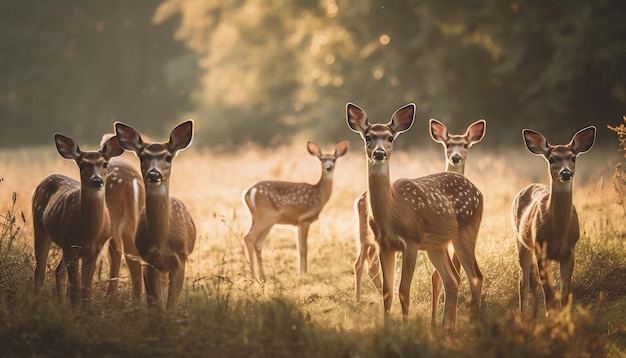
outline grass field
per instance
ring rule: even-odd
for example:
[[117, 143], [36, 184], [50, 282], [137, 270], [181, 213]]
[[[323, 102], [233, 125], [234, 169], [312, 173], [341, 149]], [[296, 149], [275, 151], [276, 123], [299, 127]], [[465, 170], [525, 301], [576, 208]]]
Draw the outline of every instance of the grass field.
[[[354, 146], [337, 163], [332, 197], [309, 233], [309, 274], [299, 277], [294, 229], [275, 225], [264, 247], [264, 263], [269, 279], [264, 285], [251, 278], [242, 240], [251, 222], [241, 200], [241, 193], [254, 182], [267, 179], [316, 182], [320, 174], [319, 162], [309, 155], [303, 145], [262, 150], [251, 146], [233, 155], [193, 149], [181, 152], [174, 162], [170, 193], [184, 200], [198, 227], [198, 240], [187, 267], [185, 287], [177, 314], [157, 315], [131, 303], [129, 275], [123, 266], [120, 302], [108, 303], [105, 297], [109, 264], [104, 254], [97, 272], [93, 306], [88, 312], [74, 312], [54, 299], [52, 270], [40, 295], [31, 294], [34, 261], [30, 199], [33, 189], [44, 176], [54, 171], [77, 177], [76, 164], [60, 158], [53, 147], [0, 151], [0, 214], [14, 213], [19, 230], [13, 242], [3, 235], [0, 250], [0, 356], [227, 356], [376, 357], [381, 356], [486, 357], [623, 356], [626, 352], [626, 217], [611, 186], [613, 167], [620, 158], [619, 153], [593, 150], [578, 161], [573, 194], [581, 222], [581, 237], [577, 249], [573, 283], [574, 305], [555, 319], [540, 318], [522, 326], [516, 324], [518, 270], [516, 249], [510, 222], [510, 205], [516, 192], [530, 182], [547, 182], [546, 162], [522, 149], [490, 153], [477, 146], [470, 154], [466, 174], [483, 192], [486, 205], [475, 254], [485, 276], [480, 321], [475, 327], [468, 324], [469, 285], [464, 275], [462, 279], [456, 336], [452, 339], [429, 331], [431, 266], [424, 253], [420, 253], [412, 288], [409, 326], [402, 327], [399, 300], [395, 297], [390, 326], [383, 326], [382, 301], [369, 280], [365, 278], [362, 302], [354, 303], [355, 216], [352, 202], [365, 189], [365, 167], [362, 146]], [[392, 178], [416, 177], [442, 170], [444, 166], [439, 146], [433, 145], [431, 150], [394, 151], [391, 167]], [[53, 268], [60, 255], [53, 253], [48, 267]]]

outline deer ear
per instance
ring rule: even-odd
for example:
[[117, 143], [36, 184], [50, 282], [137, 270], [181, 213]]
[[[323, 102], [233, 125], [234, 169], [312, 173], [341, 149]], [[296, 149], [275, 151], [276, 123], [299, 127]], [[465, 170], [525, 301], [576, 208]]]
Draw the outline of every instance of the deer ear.
[[465, 135], [467, 139], [469, 148], [476, 143], [480, 142], [484, 137], [486, 130], [486, 120], [482, 119], [475, 122], [469, 126], [467, 130]]
[[591, 149], [595, 142], [596, 134], [596, 126], [589, 126], [577, 132], [573, 137], [569, 145], [575, 155], [579, 155], [588, 151]]
[[369, 125], [366, 112], [357, 106], [352, 103], [347, 103], [346, 107], [347, 117], [347, 122], [352, 131], [363, 134], [369, 127]]
[[104, 157], [108, 160], [113, 157], [121, 155], [124, 151], [124, 148], [122, 148], [118, 141], [116, 136], [113, 136], [106, 140], [100, 151]]
[[549, 150], [549, 145], [543, 135], [537, 132], [525, 128], [522, 132], [523, 137], [526, 146], [530, 152], [536, 154], [545, 156]]
[[440, 143], [444, 143], [446, 142], [448, 138], [447, 131], [447, 127], [442, 123], [435, 119], [430, 119], [429, 123], [430, 131], [431, 138], [436, 142]]
[[132, 151], [139, 155], [143, 149], [145, 145], [138, 131], [132, 127], [121, 122], [116, 122], [114, 125], [117, 140], [121, 147], [127, 150]]
[[343, 141], [337, 144], [336, 144], [334, 156], [337, 158], [342, 156], [346, 154], [348, 147], [348, 143], [347, 141]]
[[175, 152], [187, 148], [191, 144], [193, 137], [193, 120], [189, 120], [180, 124], [173, 129], [170, 134], [170, 139], [168, 145], [171, 150]]
[[315, 143], [311, 141], [308, 141], [307, 144], [307, 149], [310, 154], [314, 156], [319, 157], [322, 155], [321, 152], [320, 147]]
[[415, 108], [415, 104], [411, 103], [395, 111], [392, 116], [391, 120], [388, 124], [392, 130], [396, 133], [396, 135], [404, 132], [410, 129], [412, 125], [414, 120]]
[[82, 154], [82, 152], [79, 147], [77, 143], [72, 139], [63, 135], [59, 134], [55, 134], [54, 136], [57, 149], [58, 153], [64, 158], [77, 161]]

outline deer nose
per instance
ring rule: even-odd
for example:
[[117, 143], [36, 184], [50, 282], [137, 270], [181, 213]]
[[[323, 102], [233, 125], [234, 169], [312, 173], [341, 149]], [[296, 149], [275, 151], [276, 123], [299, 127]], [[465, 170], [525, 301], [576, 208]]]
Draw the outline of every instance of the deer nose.
[[162, 181], [162, 175], [159, 171], [155, 170], [152, 170], [147, 173], [147, 181], [150, 183], [158, 183]]
[[572, 179], [573, 175], [573, 173], [569, 170], [566, 169], [566, 170], [561, 171], [559, 174], [559, 179], [562, 181], [568, 181]]
[[102, 178], [97, 176], [93, 176], [89, 181], [89, 185], [93, 188], [100, 188], [104, 186], [104, 182]]
[[454, 164], [456, 164], [460, 163], [462, 159], [461, 155], [455, 153], [455, 154], [452, 155], [451, 159]]
[[387, 156], [385, 150], [378, 148], [380, 149], [376, 149], [372, 154], [373, 159], [378, 160], [378, 161], [386, 159]]
[[332, 163], [328, 163], [324, 165], [325, 169], [325, 170], [329, 172], [330, 171], [333, 169], [333, 165]]

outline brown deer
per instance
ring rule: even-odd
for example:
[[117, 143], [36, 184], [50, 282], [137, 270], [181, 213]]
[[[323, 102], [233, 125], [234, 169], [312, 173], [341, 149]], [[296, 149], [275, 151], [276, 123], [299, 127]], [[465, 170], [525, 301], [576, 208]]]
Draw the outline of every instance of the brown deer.
[[[170, 311], [176, 309], [183, 284], [186, 262], [194, 247], [196, 236], [196, 228], [191, 216], [182, 201], [169, 195], [169, 185], [172, 163], [177, 152], [188, 147], [192, 141], [193, 131], [193, 121], [187, 121], [172, 129], [168, 143], [146, 143], [137, 130], [121, 122], [115, 122], [115, 131], [120, 145], [125, 149], [133, 152], [139, 157], [145, 192], [145, 209], [140, 213], [135, 239], [135, 243], [141, 257], [145, 263], [144, 278], [148, 308], [156, 308], [161, 311], [165, 309]], [[165, 304], [162, 281], [168, 281], [167, 303]]]
[[[546, 315], [561, 308], [561, 300], [570, 300], [571, 278], [574, 266], [575, 246], [580, 237], [578, 218], [572, 199], [573, 179], [575, 171], [575, 161], [578, 156], [590, 150], [595, 142], [596, 130], [595, 126], [589, 126], [577, 132], [567, 145], [550, 145], [542, 134], [528, 129], [521, 131], [526, 146], [531, 153], [543, 156], [547, 162], [550, 175], [550, 185], [530, 184], [519, 192], [513, 201], [512, 216], [517, 242], [520, 266], [519, 295], [519, 306], [522, 313], [526, 311], [530, 285], [531, 268], [538, 274], [544, 294]], [[559, 297], [555, 297], [552, 281], [551, 260], [559, 263], [561, 287]]]
[[131, 279], [133, 301], [140, 302], [143, 284], [141, 258], [135, 243], [135, 235], [140, 214], [145, 206], [145, 190], [141, 173], [132, 165], [122, 158], [115, 158], [108, 165], [106, 193], [106, 202], [110, 216], [112, 237], [109, 243], [110, 275], [108, 294], [111, 299], [117, 298], [122, 253], [124, 255]]
[[[35, 291], [38, 291], [44, 283], [49, 252], [53, 242], [62, 249], [62, 258], [55, 270], [57, 297], [62, 298], [66, 292], [67, 280], [69, 276], [69, 295], [72, 306], [77, 307], [83, 302], [87, 305], [91, 298], [92, 282], [98, 256], [104, 244], [110, 237], [109, 215], [105, 202], [105, 191], [107, 164], [112, 157], [120, 155], [123, 151], [114, 137], [107, 140], [99, 151], [83, 152], [74, 140], [60, 134], [55, 134], [56, 147], [61, 157], [76, 161], [80, 171], [80, 182], [61, 174], [50, 174], [35, 189], [32, 200], [32, 209], [36, 266], [34, 280]], [[78, 267], [82, 259], [82, 269]]]
[[[463, 175], [469, 148], [483, 139], [486, 131], [486, 121], [480, 120], [471, 124], [463, 135], [457, 135], [449, 134], [445, 125], [434, 119], [430, 119], [430, 133], [433, 140], [443, 144], [446, 154], [446, 171], [455, 172]], [[366, 193], [363, 193], [357, 200], [356, 206], [359, 223], [358, 227], [359, 247], [360, 247], [355, 264], [356, 294], [356, 301], [360, 301], [361, 279], [364, 263], [368, 264], [369, 274], [378, 290], [382, 293], [382, 283], [380, 277], [380, 265], [378, 259], [378, 250], [370, 226], [375, 224], [370, 216], [368, 225]], [[480, 305], [480, 298], [482, 287], [483, 276], [474, 258], [474, 270], [465, 271], [469, 277], [474, 274], [476, 278], [470, 280], [472, 296], [471, 313], [470, 321], [474, 322], [477, 318]], [[442, 288], [442, 283], [438, 271], [434, 271], [432, 275], [433, 295], [431, 317], [431, 326], [436, 325], [439, 298]], [[460, 271], [460, 261], [454, 252], [453, 245], [449, 245], [448, 250], [456, 270]], [[465, 242], [463, 246], [474, 252], [476, 236], [473, 242]]]
[[317, 144], [309, 141], [307, 147], [309, 153], [320, 160], [322, 172], [319, 181], [315, 184], [274, 181], [263, 181], [255, 184], [244, 193], [243, 200], [249, 210], [251, 217], [251, 226], [244, 238], [247, 247], [251, 272], [258, 279], [262, 281], [266, 279], [263, 267], [262, 256], [262, 246], [271, 228], [276, 224], [284, 224], [296, 226], [298, 230], [298, 247], [300, 259], [300, 275], [307, 273], [307, 238], [310, 225], [317, 220], [321, 211], [330, 198], [332, 190], [333, 176], [336, 160], [347, 152], [348, 142], [344, 141], [336, 144], [334, 154], [323, 154]]
[[415, 105], [409, 104], [397, 110], [387, 124], [369, 124], [366, 112], [351, 103], [347, 103], [347, 120], [349, 128], [360, 134], [365, 143], [367, 166], [367, 208], [372, 230], [379, 249], [379, 257], [382, 270], [384, 310], [386, 321], [389, 316], [392, 302], [396, 251], [402, 252], [402, 267], [399, 294], [404, 324], [408, 321], [410, 287], [415, 267], [418, 249], [426, 250], [430, 260], [441, 276], [445, 292], [443, 328], [453, 330], [456, 322], [456, 309], [458, 297], [459, 274], [452, 264], [446, 248], [450, 242], [454, 242], [457, 255], [464, 268], [470, 268], [473, 281], [478, 275], [472, 270], [475, 266], [474, 247], [466, 244], [475, 242], [481, 220], [483, 207], [482, 194], [466, 177], [455, 173], [443, 172], [415, 179], [400, 179], [391, 184], [389, 166], [393, 143], [398, 135], [408, 130], [414, 121]]
[[[469, 148], [483, 139], [486, 131], [486, 121], [482, 119], [470, 124], [464, 134], [460, 135], [449, 134], [446, 126], [442, 123], [435, 119], [430, 119], [429, 124], [431, 137], [434, 141], [442, 144], [444, 148], [446, 161], [445, 171], [458, 173], [463, 176]], [[470, 323], [474, 323], [478, 317], [480, 305], [480, 297], [482, 290], [483, 275], [478, 266], [477, 262], [474, 259], [474, 272], [476, 275], [476, 280], [472, 280], [471, 276], [472, 272], [465, 270], [470, 281], [471, 295], [471, 302]], [[439, 299], [442, 288], [442, 283], [438, 271], [434, 271], [431, 277], [432, 285], [432, 295], [431, 326], [434, 327], [436, 323]], [[448, 252], [457, 271], [461, 269], [459, 260], [454, 251], [454, 245], [448, 247]], [[475, 242], [467, 244], [475, 246]]]

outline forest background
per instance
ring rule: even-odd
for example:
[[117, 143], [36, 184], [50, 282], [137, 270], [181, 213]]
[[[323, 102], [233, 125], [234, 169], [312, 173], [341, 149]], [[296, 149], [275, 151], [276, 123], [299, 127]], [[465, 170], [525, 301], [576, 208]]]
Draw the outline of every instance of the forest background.
[[[1, 0], [0, 7], [0, 147], [51, 145], [53, 132], [66, 133], [81, 142], [96, 143], [117, 119], [128, 123], [150, 134], [165, 134], [173, 124], [190, 117], [196, 121], [196, 145], [228, 150], [247, 142], [268, 146], [312, 139], [324, 143], [359, 139], [349, 134], [345, 125], [345, 104], [352, 101], [366, 110], [373, 121], [387, 121], [392, 111], [408, 102], [417, 103], [417, 122], [426, 125], [428, 118], [438, 118], [457, 133], [479, 117], [489, 121], [485, 146], [500, 147], [520, 140], [520, 129], [531, 128], [564, 142], [577, 130], [592, 123], [599, 127], [599, 144], [617, 145], [606, 126], [620, 124], [626, 109], [626, 8], [619, 0], [550, 0], [487, 1], [414, 0], [398, 1], [358, 0], [271, 1], [257, 0], [161, 0], [127, 1], [66, 0], [50, 2]], [[419, 141], [411, 138], [401, 145], [416, 146]]]

